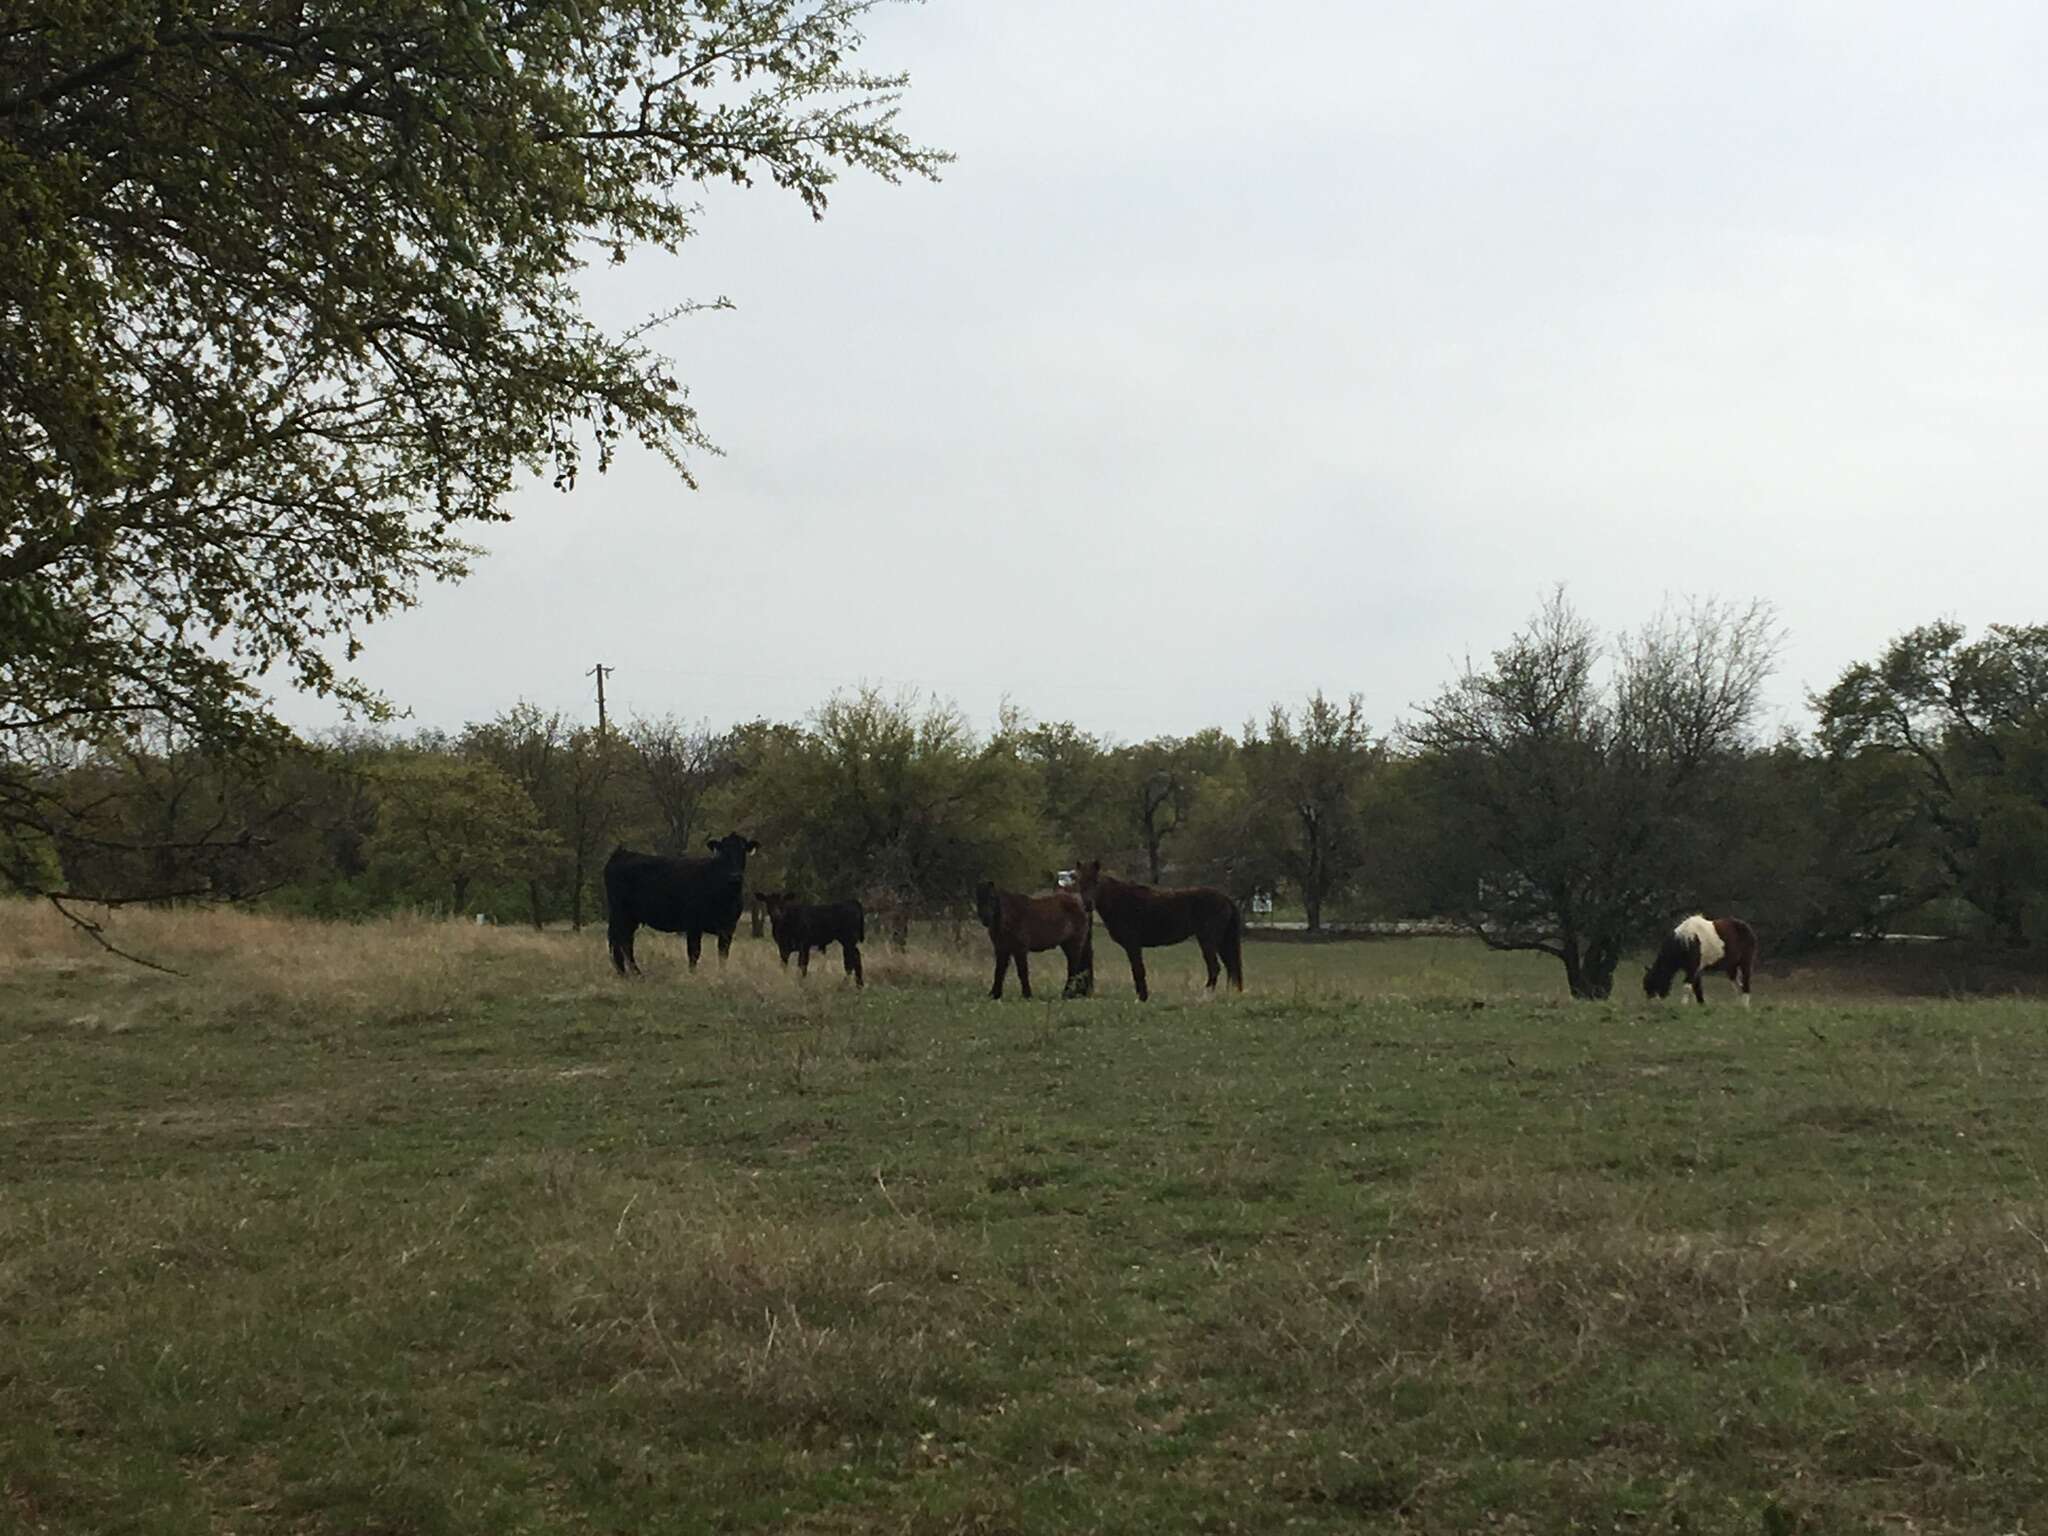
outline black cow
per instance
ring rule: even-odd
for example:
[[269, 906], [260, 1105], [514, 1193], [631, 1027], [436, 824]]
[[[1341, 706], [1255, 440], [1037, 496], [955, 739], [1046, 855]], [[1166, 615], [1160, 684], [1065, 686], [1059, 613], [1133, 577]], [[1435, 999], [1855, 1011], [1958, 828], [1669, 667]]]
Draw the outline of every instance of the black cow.
[[806, 975], [811, 949], [822, 950], [835, 941], [841, 945], [845, 971], [864, 989], [864, 977], [859, 946], [864, 939], [864, 911], [857, 899], [818, 905], [798, 904], [786, 892], [761, 893], [782, 962], [786, 966], [793, 951], [797, 955], [800, 975]]
[[607, 861], [602, 872], [608, 910], [608, 932], [612, 961], [618, 972], [640, 972], [634, 956], [634, 936], [639, 925], [685, 936], [689, 967], [694, 970], [700, 957], [702, 934], [715, 934], [720, 961], [726, 959], [743, 906], [742, 884], [747, 856], [759, 843], [735, 833], [707, 841], [711, 858], [684, 858], [637, 853], [618, 846]]

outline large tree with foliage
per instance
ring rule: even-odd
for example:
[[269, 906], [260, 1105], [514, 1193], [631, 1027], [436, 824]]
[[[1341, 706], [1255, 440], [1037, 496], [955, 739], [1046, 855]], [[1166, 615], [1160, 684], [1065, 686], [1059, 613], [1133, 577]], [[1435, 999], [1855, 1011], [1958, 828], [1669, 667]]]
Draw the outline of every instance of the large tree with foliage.
[[0, 28], [0, 675], [0, 818], [30, 827], [46, 813], [28, 739], [50, 731], [87, 739], [149, 716], [211, 743], [279, 735], [251, 681], [258, 673], [363, 700], [346, 667], [363, 625], [413, 600], [421, 582], [464, 573], [463, 528], [496, 519], [521, 476], [545, 474], [562, 486], [634, 437], [678, 467], [705, 444], [682, 385], [643, 327], [610, 332], [586, 315], [577, 279], [589, 254], [677, 248], [695, 229], [694, 188], [709, 181], [773, 181], [820, 214], [840, 172], [930, 176], [945, 157], [915, 145], [894, 122], [902, 79], [852, 66], [869, 0], [589, 0], [557, 6], [342, 0], [319, 7], [254, 0], [34, 0]]
[[1435, 904], [1498, 948], [1539, 950], [1562, 961], [1573, 997], [1605, 998], [1623, 952], [1644, 943], [1675, 907], [1710, 891], [1743, 820], [1730, 803], [1761, 691], [1776, 654], [1777, 628], [1770, 609], [1705, 603], [1659, 620], [1610, 649], [1558, 591], [1485, 669], [1470, 666], [1408, 727], [1409, 742], [1420, 755], [1421, 787], [1435, 808], [1434, 856], [1427, 869]]
[[1832, 766], [1850, 782], [1862, 817], [1861, 862], [1888, 875], [1894, 905], [1907, 911], [1933, 897], [1957, 894], [1980, 911], [1993, 934], [2013, 943], [2048, 935], [2048, 626], [1992, 625], [1974, 642], [1958, 624], [1943, 622], [1912, 630], [1894, 640], [1874, 663], [1856, 664], [1816, 702], [1821, 714], [1821, 739]]
[[865, 689], [828, 700], [799, 739], [784, 738], [754, 764], [746, 780], [750, 808], [758, 812], [761, 826], [780, 829], [790, 845], [779, 851], [787, 880], [815, 900], [857, 895], [890, 909], [892, 937], [902, 941], [912, 912], [962, 908], [977, 879], [1028, 887], [1042, 882], [1056, 855], [1039, 815], [1035, 768], [1020, 755], [1013, 732], [980, 738], [955, 707]]
[[378, 825], [368, 847], [371, 871], [396, 893], [437, 903], [446, 895], [455, 914], [466, 912], [473, 889], [513, 882], [522, 885], [561, 859], [561, 848], [526, 792], [490, 763], [429, 751], [394, 753], [370, 772], [378, 803]]
[[707, 723], [689, 727], [671, 715], [656, 719], [634, 719], [622, 733], [625, 750], [644, 802], [658, 816], [662, 829], [660, 851], [679, 856], [689, 854], [698, 846], [695, 834], [707, 795], [737, 772], [736, 748], [733, 733], [713, 730]]
[[537, 929], [550, 911], [566, 913], [575, 928], [582, 928], [586, 901], [608, 845], [626, 750], [609, 733], [576, 724], [562, 714], [522, 702], [489, 721], [471, 725], [459, 737], [462, 754], [492, 764], [525, 791], [563, 852], [553, 869], [535, 869], [528, 881], [529, 917]]
[[1241, 750], [1251, 807], [1245, 833], [1265, 865], [1302, 901], [1309, 930], [1320, 930], [1324, 905], [1354, 882], [1367, 856], [1365, 821], [1370, 784], [1383, 755], [1365, 720], [1361, 696], [1354, 694], [1340, 704], [1318, 690], [1294, 717], [1278, 704], [1272, 706], [1263, 728], [1247, 724]]

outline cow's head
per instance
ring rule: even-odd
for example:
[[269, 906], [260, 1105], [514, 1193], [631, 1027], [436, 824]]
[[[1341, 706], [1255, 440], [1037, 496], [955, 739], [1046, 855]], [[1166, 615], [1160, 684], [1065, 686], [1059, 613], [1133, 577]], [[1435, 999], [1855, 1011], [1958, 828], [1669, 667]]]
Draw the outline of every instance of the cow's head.
[[715, 856], [730, 864], [737, 871], [744, 871], [747, 855], [759, 847], [758, 841], [743, 837], [736, 832], [730, 832], [724, 838], [707, 839], [707, 846]]
[[784, 891], [756, 892], [755, 896], [772, 918], [778, 918], [782, 916], [786, 908], [794, 904], [792, 893]]

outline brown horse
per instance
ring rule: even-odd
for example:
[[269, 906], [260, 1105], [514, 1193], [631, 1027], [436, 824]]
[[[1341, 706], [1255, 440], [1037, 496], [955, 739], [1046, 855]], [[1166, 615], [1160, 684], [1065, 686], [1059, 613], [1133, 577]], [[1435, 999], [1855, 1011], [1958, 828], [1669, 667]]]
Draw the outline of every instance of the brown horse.
[[1224, 891], [1212, 887], [1160, 888], [1121, 881], [1102, 873], [1099, 859], [1078, 865], [1075, 885], [1084, 903], [1100, 916], [1112, 939], [1127, 952], [1139, 1001], [1148, 1000], [1149, 994], [1142, 952], [1144, 948], [1168, 946], [1193, 938], [1198, 942], [1208, 973], [1208, 989], [1216, 988], [1220, 959], [1235, 989], [1242, 993], [1241, 922], [1236, 904]]
[[1645, 997], [1659, 999], [1668, 996], [1673, 979], [1682, 973], [1694, 999], [1704, 1006], [1705, 998], [1701, 977], [1709, 971], [1724, 970], [1741, 990], [1743, 1006], [1750, 1004], [1752, 970], [1759, 950], [1756, 934], [1750, 924], [1738, 918], [1711, 919], [1697, 913], [1681, 921], [1665, 937], [1654, 960], [1644, 974]]
[[1022, 996], [1031, 997], [1027, 954], [1059, 947], [1067, 959], [1067, 978], [1062, 996], [1087, 996], [1092, 990], [1092, 918], [1083, 901], [1067, 890], [1037, 897], [1001, 891], [985, 880], [975, 888], [976, 911], [994, 946], [995, 968], [991, 997], [1000, 1000], [1007, 971], [1013, 960]]

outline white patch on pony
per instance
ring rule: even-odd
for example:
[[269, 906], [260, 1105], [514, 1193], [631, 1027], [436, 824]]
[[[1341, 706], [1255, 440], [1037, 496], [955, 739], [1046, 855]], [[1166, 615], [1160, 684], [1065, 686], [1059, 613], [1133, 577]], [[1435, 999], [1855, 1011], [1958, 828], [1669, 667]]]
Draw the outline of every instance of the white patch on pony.
[[1711, 920], [1702, 915], [1696, 914], [1685, 919], [1674, 928], [1673, 933], [1682, 940], [1696, 939], [1699, 945], [1701, 970], [1710, 968], [1724, 957], [1725, 947]]
[[1679, 1000], [1681, 1004], [1691, 1004], [1694, 1000], [1690, 985], [1688, 984], [1681, 987], [1679, 994]]
[[1751, 994], [1745, 991], [1742, 995], [1742, 1006], [1746, 1009], [1750, 1007], [1751, 1001]]

